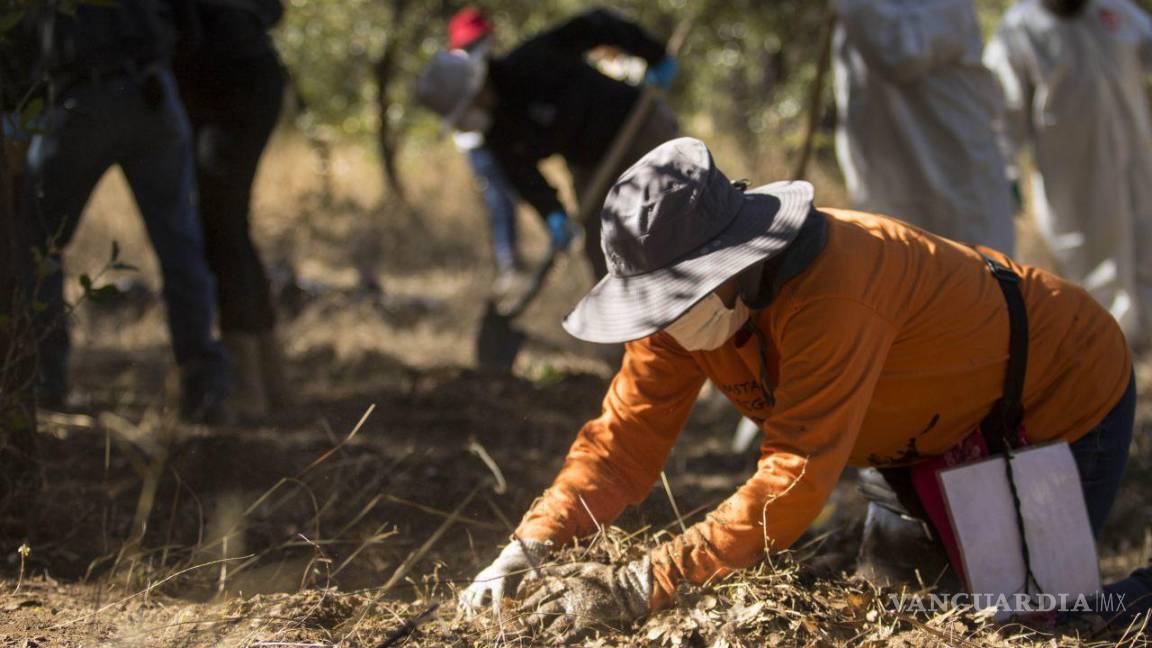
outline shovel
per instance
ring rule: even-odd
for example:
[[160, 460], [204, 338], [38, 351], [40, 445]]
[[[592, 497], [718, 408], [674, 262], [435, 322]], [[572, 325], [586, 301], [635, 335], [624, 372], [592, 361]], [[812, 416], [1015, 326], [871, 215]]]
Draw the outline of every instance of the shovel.
[[[510, 372], [527, 335], [513, 325], [513, 321], [529, 306], [539, 293], [561, 250], [553, 248], [532, 275], [528, 288], [518, 300], [501, 312], [494, 299], [489, 299], [476, 341], [476, 356], [480, 368]], [[656, 99], [663, 94], [662, 89], [646, 84], [624, 124], [617, 133], [609, 148], [601, 160], [592, 179], [580, 200], [576, 223], [584, 223], [595, 212], [603, 208], [593, 198], [604, 194], [633, 141], [648, 117]], [[667, 53], [674, 56], [682, 45], [692, 22], [691, 18], [682, 21], [668, 42]]]
[[476, 355], [479, 366], [486, 369], [510, 371], [527, 335], [513, 326], [513, 322], [531, 303], [542, 289], [546, 278], [555, 262], [560, 250], [553, 248], [540, 266], [534, 271], [527, 289], [508, 309], [502, 312], [493, 298], [488, 300], [476, 342]]

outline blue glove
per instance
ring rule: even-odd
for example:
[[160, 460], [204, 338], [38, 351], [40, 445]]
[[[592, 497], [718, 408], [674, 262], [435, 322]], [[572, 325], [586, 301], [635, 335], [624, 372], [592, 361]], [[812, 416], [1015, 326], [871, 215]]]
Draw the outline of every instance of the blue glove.
[[568, 216], [563, 210], [557, 210], [547, 215], [546, 222], [553, 249], [561, 250], [567, 248], [571, 243], [573, 236], [572, 229], [569, 227]]
[[650, 65], [647, 70], [645, 76], [645, 83], [651, 85], [658, 87], [664, 90], [668, 90], [672, 83], [678, 71], [679, 66], [675, 57], [668, 55], [654, 65]]

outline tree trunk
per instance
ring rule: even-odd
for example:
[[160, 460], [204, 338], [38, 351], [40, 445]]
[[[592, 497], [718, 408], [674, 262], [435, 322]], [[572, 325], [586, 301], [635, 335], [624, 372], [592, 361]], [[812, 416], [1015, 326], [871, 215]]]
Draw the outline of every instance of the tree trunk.
[[[376, 85], [376, 95], [378, 122], [377, 140], [386, 185], [392, 194], [402, 203], [406, 203], [406, 191], [397, 166], [397, 159], [401, 142], [401, 133], [390, 121], [388, 113], [393, 101], [391, 94], [391, 85], [396, 72], [401, 53], [406, 42], [419, 43], [419, 38], [404, 38], [410, 22], [406, 21], [410, 0], [389, 0], [390, 10], [390, 27], [386, 32], [384, 45], [380, 56], [373, 65], [373, 74]], [[424, 30], [420, 27], [412, 27], [412, 31], [422, 35]], [[424, 19], [419, 24], [427, 24], [430, 20]]]
[[409, 21], [410, 0], [390, 0], [390, 27], [380, 56], [373, 65], [373, 74], [376, 85], [376, 97], [378, 121], [377, 142], [382, 164], [386, 186], [399, 201], [406, 204], [406, 189], [397, 164], [397, 160], [404, 135], [404, 129], [392, 124], [388, 117], [389, 109], [394, 102], [392, 83], [400, 71], [401, 60], [407, 54], [418, 49], [431, 27], [447, 24], [446, 17], [451, 6], [448, 0], [440, 0], [435, 9], [429, 11], [430, 7], [416, 7], [425, 10], [425, 15]]
[[[406, 192], [396, 162], [400, 145], [400, 134], [391, 124], [388, 117], [388, 111], [392, 102], [389, 92], [389, 88], [396, 66], [399, 39], [395, 33], [388, 35], [382, 54], [372, 66], [377, 89], [376, 96], [378, 120], [377, 142], [383, 168], [385, 183], [391, 193], [403, 203], [406, 203]], [[394, 3], [394, 16], [402, 14], [405, 1], [399, 0]], [[393, 24], [400, 24], [394, 17]]]

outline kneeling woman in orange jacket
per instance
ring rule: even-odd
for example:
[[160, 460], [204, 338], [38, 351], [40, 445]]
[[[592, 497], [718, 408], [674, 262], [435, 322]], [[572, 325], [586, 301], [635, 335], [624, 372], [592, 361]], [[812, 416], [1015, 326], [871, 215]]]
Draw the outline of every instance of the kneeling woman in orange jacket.
[[[905, 466], [948, 453], [969, 437], [1001, 397], [1009, 354], [1009, 314], [1002, 291], [981, 252], [881, 215], [812, 207], [813, 187], [805, 182], [780, 182], [746, 190], [725, 178], [702, 141], [682, 137], [655, 148], [616, 182], [602, 212], [602, 242], [610, 270], [566, 319], [563, 326], [577, 338], [602, 343], [627, 342], [624, 360], [605, 397], [602, 414], [582, 427], [555, 482], [525, 515], [511, 543], [461, 596], [465, 607], [499, 606], [507, 581], [542, 561], [548, 549], [593, 532], [648, 496], [705, 380], [713, 380], [743, 415], [759, 423], [764, 437], [756, 473], [703, 521], [650, 552], [646, 559], [618, 566], [577, 563], [552, 572], [555, 587], [540, 588], [524, 605], [539, 623], [622, 625], [671, 603], [679, 584], [711, 582], [792, 544], [820, 512], [845, 466]], [[1131, 358], [1125, 339], [1112, 318], [1081, 289], [1045, 271], [1021, 265], [987, 251], [1017, 274], [1027, 313], [1029, 353], [1022, 393], [1023, 425], [1030, 443], [1059, 440], [1074, 442], [1105, 430], [1131, 436], [1133, 398]], [[1125, 442], [1116, 475], [1087, 496], [1094, 525], [1107, 515], [1128, 450]]]

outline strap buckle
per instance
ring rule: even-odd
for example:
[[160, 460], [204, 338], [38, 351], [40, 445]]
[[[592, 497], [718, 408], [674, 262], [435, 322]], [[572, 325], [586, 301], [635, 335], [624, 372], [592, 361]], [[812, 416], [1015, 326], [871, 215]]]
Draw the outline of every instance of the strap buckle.
[[1013, 283], [1019, 283], [1020, 279], [1019, 275], [1005, 265], [999, 262], [987, 255], [981, 254], [994, 277], [1001, 281], [1007, 281]]

